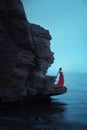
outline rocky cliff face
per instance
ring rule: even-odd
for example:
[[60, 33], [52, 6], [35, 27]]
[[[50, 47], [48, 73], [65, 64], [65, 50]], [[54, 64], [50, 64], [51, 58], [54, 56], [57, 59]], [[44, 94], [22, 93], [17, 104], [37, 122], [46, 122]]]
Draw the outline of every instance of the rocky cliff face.
[[[42, 97], [42, 98], [47, 94], [43, 94], [47, 91], [48, 87], [50, 87], [54, 84], [55, 78], [55, 77], [50, 76], [46, 76], [46, 73], [51, 64], [53, 63], [54, 59], [53, 53], [50, 49], [50, 43], [51, 37], [49, 33], [49, 31], [38, 25], [32, 24], [28, 22], [26, 17], [22, 3], [20, 0], [0, 0], [0, 100], [3, 101], [14, 101], [18, 100], [23, 101], [25, 100], [33, 102], [32, 101]], [[42, 95], [43, 96], [38, 96], [38, 95]]]

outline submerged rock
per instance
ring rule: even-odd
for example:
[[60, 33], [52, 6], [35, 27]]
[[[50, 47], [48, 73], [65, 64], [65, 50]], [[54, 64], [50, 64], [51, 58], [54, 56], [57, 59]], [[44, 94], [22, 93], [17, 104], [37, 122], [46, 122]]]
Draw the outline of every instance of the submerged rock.
[[[27, 101], [31, 102], [42, 99], [42, 98], [49, 97], [52, 95], [59, 94], [59, 92], [54, 90], [56, 90], [54, 86], [55, 78], [57, 77], [50, 76], [46, 76], [46, 74], [48, 69], [54, 61], [54, 53], [51, 51], [50, 46], [51, 35], [50, 35], [49, 31], [38, 25], [29, 23], [26, 17], [24, 9], [21, 0], [0, 0], [0, 99], [2, 102], [6, 101]], [[53, 90], [48, 92], [48, 87], [49, 89], [51, 88]], [[65, 91], [61, 91], [62, 94]]]

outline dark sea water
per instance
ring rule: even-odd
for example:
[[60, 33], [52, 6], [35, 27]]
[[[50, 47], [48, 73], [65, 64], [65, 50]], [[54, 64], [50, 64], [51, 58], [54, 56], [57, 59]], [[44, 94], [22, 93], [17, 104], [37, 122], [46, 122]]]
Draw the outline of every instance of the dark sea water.
[[[64, 117], [62, 119], [64, 123], [68, 125], [68, 127], [70, 126], [69, 130], [70, 129], [80, 130], [87, 130], [87, 73], [67, 73], [69, 74], [65, 74], [65, 86], [67, 87], [68, 91], [66, 94], [59, 96], [53, 96], [52, 98], [53, 102], [59, 102], [64, 103], [63, 107], [65, 108], [65, 111], [63, 112], [62, 113]], [[65, 130], [65, 128], [61, 128], [63, 129]]]
[[66, 86], [68, 90], [65, 94], [57, 96], [52, 96], [50, 101], [48, 102], [43, 102], [27, 105], [19, 104], [21, 105], [16, 104], [10, 105], [0, 105], [0, 130], [87, 130], [87, 74], [85, 73], [68, 73], [66, 74], [65, 75], [65, 86]]

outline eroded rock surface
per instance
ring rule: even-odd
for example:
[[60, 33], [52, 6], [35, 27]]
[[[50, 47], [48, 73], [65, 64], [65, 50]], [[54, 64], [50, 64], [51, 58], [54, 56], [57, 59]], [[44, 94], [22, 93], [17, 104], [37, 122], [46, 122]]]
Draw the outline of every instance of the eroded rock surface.
[[[41, 93], [44, 98], [45, 96], [45, 91], [47, 91], [48, 87], [53, 87], [54, 83], [56, 77], [50, 76], [46, 76], [47, 71], [49, 67], [50, 67], [54, 60], [54, 54], [50, 49], [50, 44], [51, 36], [49, 32], [49, 31], [38, 25], [29, 23], [27, 20], [23, 6], [21, 0], [0, 0], [0, 100], [3, 101], [14, 101], [18, 100], [20, 101], [24, 100], [31, 101], [31, 102], [42, 97], [41, 96]], [[40, 95], [39, 98], [37, 98], [38, 96], [36, 95]], [[50, 94], [47, 95], [51, 95], [52, 91]]]

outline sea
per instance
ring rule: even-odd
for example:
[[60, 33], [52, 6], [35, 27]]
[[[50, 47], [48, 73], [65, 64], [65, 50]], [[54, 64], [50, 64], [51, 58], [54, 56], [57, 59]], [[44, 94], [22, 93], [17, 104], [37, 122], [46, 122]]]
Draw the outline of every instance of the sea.
[[65, 79], [65, 83], [64, 83], [67, 88], [67, 93], [60, 95], [51, 97], [50, 101], [48, 101], [30, 104], [22, 104], [4, 105], [0, 105], [0, 130], [87, 130], [87, 73], [65, 73], [64, 75]]

